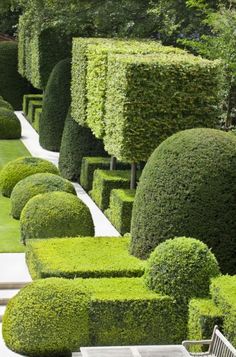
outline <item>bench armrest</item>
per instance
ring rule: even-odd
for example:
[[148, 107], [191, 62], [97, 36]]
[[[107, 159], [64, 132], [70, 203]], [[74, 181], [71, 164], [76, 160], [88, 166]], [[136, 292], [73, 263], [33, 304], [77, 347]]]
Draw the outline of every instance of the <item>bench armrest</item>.
[[205, 345], [210, 345], [212, 341], [211, 339], [207, 340], [187, 340], [182, 342], [182, 344], [184, 347], [194, 345], [200, 345], [198, 344]]

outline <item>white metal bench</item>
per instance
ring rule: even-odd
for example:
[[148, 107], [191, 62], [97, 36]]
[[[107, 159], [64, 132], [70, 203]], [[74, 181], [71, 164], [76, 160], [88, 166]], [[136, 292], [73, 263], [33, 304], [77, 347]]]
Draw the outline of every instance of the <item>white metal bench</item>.
[[236, 350], [230, 343], [223, 335], [219, 330], [217, 325], [216, 327], [215, 325], [211, 339], [207, 340], [203, 340], [195, 341], [197, 340], [188, 341], [184, 341], [183, 340], [182, 345], [188, 350], [190, 346], [199, 345], [208, 345], [209, 347], [207, 352], [189, 352], [190, 356], [203, 357], [209, 356], [210, 357], [236, 357]]

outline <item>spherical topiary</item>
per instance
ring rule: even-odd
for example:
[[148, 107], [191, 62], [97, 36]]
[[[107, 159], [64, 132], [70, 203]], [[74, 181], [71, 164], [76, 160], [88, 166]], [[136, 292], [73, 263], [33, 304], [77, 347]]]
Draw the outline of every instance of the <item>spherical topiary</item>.
[[83, 157], [88, 156], [107, 156], [107, 153], [105, 152], [104, 147], [102, 140], [96, 139], [89, 128], [80, 126], [71, 116], [70, 111], [69, 111], [66, 119], [62, 139], [60, 151], [59, 164], [59, 169], [62, 176], [66, 178], [74, 181], [78, 181], [80, 176], [81, 166]]
[[2, 99], [0, 99], [0, 108], [4, 108], [12, 111], [14, 110], [11, 104], [8, 102]]
[[15, 185], [21, 180], [33, 174], [38, 173], [48, 172], [56, 174], [59, 174], [58, 170], [55, 165], [48, 161], [40, 158], [32, 157], [22, 157], [15, 160], [13, 160], [6, 164], [0, 172], [0, 187], [3, 195], [9, 197], [10, 197], [12, 191]]
[[216, 259], [209, 249], [206, 244], [196, 239], [190, 238], [182, 237], [180, 238], [170, 239], [160, 244], [151, 255], [148, 261], [144, 277], [146, 285], [152, 290], [161, 293], [173, 296], [177, 299], [187, 301], [191, 298], [196, 297], [206, 297], [209, 293], [210, 279], [220, 274], [219, 267]]
[[3, 108], [0, 107], [0, 139], [19, 139], [21, 136], [21, 126], [20, 122], [18, 118], [13, 111]]
[[13, 190], [11, 194], [11, 203], [12, 207], [11, 211], [13, 218], [19, 219], [22, 210], [28, 201], [33, 197], [41, 193], [56, 191], [61, 191], [70, 193], [76, 195], [75, 188], [71, 182], [57, 175], [49, 173], [38, 173], [40, 174], [35, 174], [28, 177], [24, 179], [17, 183]]
[[79, 349], [80, 347], [88, 344], [88, 304], [89, 298], [76, 281], [66, 279], [54, 278], [35, 281], [24, 288], [8, 303], [6, 311], [3, 318], [3, 337], [7, 346], [13, 351], [23, 355], [35, 357], [48, 357], [71, 356], [71, 352]]
[[69, 193], [61, 192], [51, 192], [38, 195], [30, 199], [23, 209], [20, 218], [21, 238], [24, 243], [26, 239], [37, 238], [69, 237], [83, 236], [94, 236], [94, 227], [92, 217], [88, 207], [77, 197]]
[[138, 257], [145, 258], [151, 253], [160, 242], [175, 236], [192, 236], [206, 243], [216, 256], [223, 273], [236, 273], [236, 198], [236, 138], [233, 134], [211, 129], [192, 129], [177, 133], [166, 140], [157, 148], [151, 156], [143, 171], [137, 191], [133, 208], [131, 230], [132, 239], [131, 244], [131, 253]]

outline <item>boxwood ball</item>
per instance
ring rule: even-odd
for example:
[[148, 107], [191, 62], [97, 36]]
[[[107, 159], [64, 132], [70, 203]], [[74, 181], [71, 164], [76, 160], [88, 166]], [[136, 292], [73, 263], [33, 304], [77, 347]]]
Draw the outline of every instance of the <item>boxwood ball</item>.
[[21, 125], [19, 120], [13, 111], [10, 110], [5, 108], [2, 108], [0, 103], [0, 139], [19, 139], [21, 136]]

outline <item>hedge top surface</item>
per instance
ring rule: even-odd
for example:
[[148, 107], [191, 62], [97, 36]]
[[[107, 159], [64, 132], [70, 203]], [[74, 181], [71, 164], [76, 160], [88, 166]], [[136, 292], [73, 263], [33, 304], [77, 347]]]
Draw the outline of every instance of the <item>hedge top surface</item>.
[[13, 110], [12, 111], [14, 110], [11, 104], [4, 100], [0, 99], [0, 108], [5, 108], [9, 110]]
[[236, 247], [235, 233], [236, 229], [236, 222], [233, 217], [236, 211], [236, 202], [234, 198], [236, 194], [236, 138], [233, 134], [213, 129], [200, 128], [182, 131], [168, 138], [153, 152], [142, 173], [135, 198], [132, 216], [131, 234], [132, 238], [131, 251], [135, 256], [147, 258], [159, 243], [167, 239], [177, 236], [192, 236], [205, 242], [215, 255], [223, 272], [227, 271], [235, 273], [236, 261], [235, 251]]
[[216, 278], [212, 280], [211, 288], [211, 293], [213, 297], [214, 302], [218, 305], [220, 301], [225, 300], [223, 301], [227, 303], [226, 304], [231, 306], [235, 308], [236, 310], [236, 275], [232, 276], [226, 275], [225, 276], [221, 276]]
[[26, 177], [36, 173], [48, 172], [56, 174], [59, 174], [57, 167], [49, 161], [40, 158], [34, 157], [22, 157], [15, 160], [11, 161], [3, 167], [0, 173], [0, 187], [3, 195], [9, 197], [10, 197], [12, 191], [15, 186], [18, 182]]
[[14, 218], [19, 218], [22, 210], [27, 202], [33, 197], [38, 194], [43, 193], [55, 191], [61, 191], [70, 193], [76, 195], [75, 188], [71, 182], [57, 175], [49, 173], [41, 173], [37, 174], [31, 175], [22, 180], [17, 183], [13, 190], [11, 194], [12, 214]]

